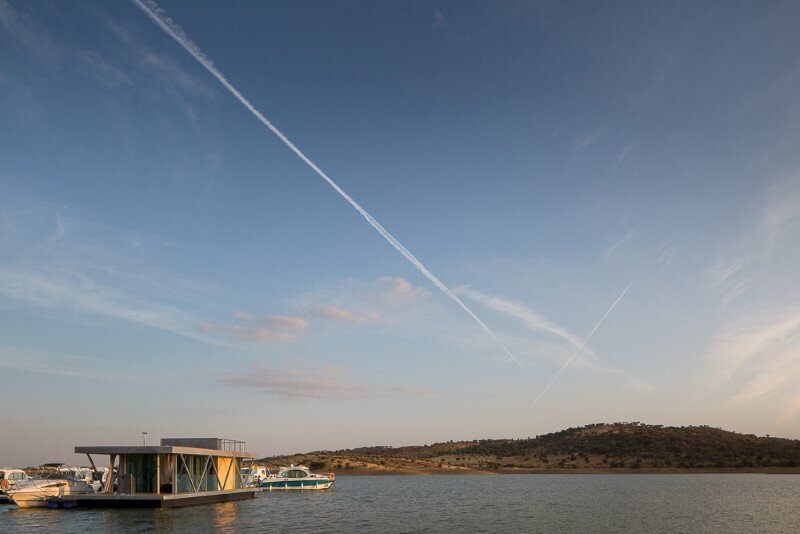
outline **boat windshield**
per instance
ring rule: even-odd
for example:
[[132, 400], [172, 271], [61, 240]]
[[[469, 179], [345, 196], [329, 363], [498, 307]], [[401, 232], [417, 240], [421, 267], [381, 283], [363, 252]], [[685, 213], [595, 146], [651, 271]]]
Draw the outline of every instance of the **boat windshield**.
[[50, 473], [42, 473], [32, 478], [43, 480], [68, 480], [70, 477], [66, 473], [56, 472]]

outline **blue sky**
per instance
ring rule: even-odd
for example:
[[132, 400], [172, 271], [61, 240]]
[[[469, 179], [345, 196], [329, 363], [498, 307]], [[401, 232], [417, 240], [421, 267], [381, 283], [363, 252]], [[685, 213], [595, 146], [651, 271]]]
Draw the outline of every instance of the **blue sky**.
[[[144, 429], [152, 436], [217, 435], [245, 440], [260, 454], [377, 444], [404, 444], [490, 437], [524, 437], [596, 421], [707, 424], [744, 432], [800, 437], [800, 149], [800, 6], [793, 2], [502, 2], [160, 2], [236, 88], [462, 298], [524, 365], [519, 369], [474, 321], [407, 262], [349, 206], [133, 3], [1, 2], [0, 6], [0, 371], [5, 399], [2, 465], [70, 460], [74, 444], [135, 442]], [[632, 282], [631, 289], [539, 403], [530, 405], [620, 294]]]

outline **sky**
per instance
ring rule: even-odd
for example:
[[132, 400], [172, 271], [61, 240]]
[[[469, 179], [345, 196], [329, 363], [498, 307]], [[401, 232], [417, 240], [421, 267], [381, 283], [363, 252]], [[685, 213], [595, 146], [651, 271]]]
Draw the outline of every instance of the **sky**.
[[[53, 461], [80, 462], [71, 452], [76, 445], [139, 443], [141, 437], [217, 436], [242, 440], [259, 455], [371, 445], [425, 444], [448, 440], [528, 437], [593, 422], [634, 421], [670, 425], [706, 424], [739, 432], [800, 438], [800, 35], [798, 2], [342, 2], [230, 2], [166, 1], [158, 3], [233, 86], [460, 298], [521, 363], [519, 367], [479, 324], [408, 261], [189, 54], [133, 3], [0, 1], [0, 380], [3, 392], [1, 465], [30, 465]], [[628, 291], [539, 402], [532, 404], [629, 285]]]

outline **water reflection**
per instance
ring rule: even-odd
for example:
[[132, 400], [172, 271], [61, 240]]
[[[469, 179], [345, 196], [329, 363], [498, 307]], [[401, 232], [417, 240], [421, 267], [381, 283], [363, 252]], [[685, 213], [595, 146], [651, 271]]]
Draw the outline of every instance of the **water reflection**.
[[[71, 533], [97, 532], [120, 533], [134, 532], [183, 533], [262, 531], [266, 525], [277, 531], [294, 531], [310, 528], [330, 532], [552, 531], [677, 532], [800, 532], [800, 475], [588, 475], [576, 475], [414, 476], [341, 477], [332, 490], [304, 492], [259, 492], [255, 499], [232, 503], [159, 510], [61, 510], [0, 508], [0, 531], [4, 533], [49, 531]], [[298, 512], [302, 510], [302, 523], [298, 523]]]
[[213, 507], [214, 513], [214, 522], [217, 532], [230, 532], [235, 531], [238, 524], [238, 507], [237, 503], [232, 502], [228, 503], [222, 503], [218, 504]]

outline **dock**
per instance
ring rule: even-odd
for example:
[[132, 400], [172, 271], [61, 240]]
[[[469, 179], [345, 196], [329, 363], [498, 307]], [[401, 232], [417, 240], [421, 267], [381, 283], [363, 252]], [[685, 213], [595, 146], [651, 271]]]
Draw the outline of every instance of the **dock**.
[[224, 502], [236, 501], [254, 498], [256, 489], [227, 490], [204, 492], [197, 494], [109, 494], [99, 493], [95, 494], [67, 495], [48, 498], [48, 507], [55, 508], [167, 508]]

